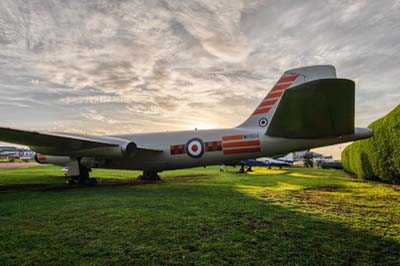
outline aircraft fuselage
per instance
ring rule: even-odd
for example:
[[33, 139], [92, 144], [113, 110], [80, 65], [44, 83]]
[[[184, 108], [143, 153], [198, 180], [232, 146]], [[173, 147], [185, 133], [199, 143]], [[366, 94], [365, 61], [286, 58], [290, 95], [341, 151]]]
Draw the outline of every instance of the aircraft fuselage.
[[[164, 152], [139, 151], [135, 157], [122, 159], [83, 158], [82, 163], [88, 167], [93, 168], [125, 169], [136, 170], [154, 169], [159, 171], [194, 167], [212, 165], [227, 164], [241, 160], [253, 158], [274, 156], [284, 154], [288, 152], [341, 143], [370, 136], [372, 132], [366, 129], [356, 129], [355, 134], [338, 137], [334, 137], [321, 139], [292, 139], [272, 137], [265, 135], [259, 130], [236, 128], [235, 129], [207, 130], [156, 133], [112, 136], [117, 138], [124, 139], [138, 143], [148, 143]], [[61, 159], [60, 164], [66, 164]], [[66, 156], [64, 160], [70, 160]]]

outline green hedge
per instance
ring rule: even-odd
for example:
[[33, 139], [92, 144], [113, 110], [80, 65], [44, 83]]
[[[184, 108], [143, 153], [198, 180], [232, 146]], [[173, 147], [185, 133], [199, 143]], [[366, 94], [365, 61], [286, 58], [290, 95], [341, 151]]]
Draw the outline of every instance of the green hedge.
[[342, 160], [343, 168], [347, 171], [356, 174], [358, 177], [368, 179], [399, 184], [400, 182], [400, 104], [394, 110], [384, 117], [374, 122], [368, 127], [374, 130], [374, 136], [371, 138], [366, 140], [358, 141], [348, 146], [342, 153]]

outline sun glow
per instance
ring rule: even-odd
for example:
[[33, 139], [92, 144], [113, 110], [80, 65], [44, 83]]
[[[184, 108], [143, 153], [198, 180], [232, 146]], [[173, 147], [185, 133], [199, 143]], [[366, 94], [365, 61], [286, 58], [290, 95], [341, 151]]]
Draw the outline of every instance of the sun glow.
[[210, 123], [202, 122], [197, 122], [193, 123], [188, 126], [190, 130], [191, 129], [203, 130], [208, 129], [213, 129], [217, 128], [214, 124]]

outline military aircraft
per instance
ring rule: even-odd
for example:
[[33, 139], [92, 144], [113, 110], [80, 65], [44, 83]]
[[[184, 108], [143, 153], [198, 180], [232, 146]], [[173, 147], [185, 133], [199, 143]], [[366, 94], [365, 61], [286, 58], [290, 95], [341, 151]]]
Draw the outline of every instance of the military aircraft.
[[101, 136], [95, 136], [61, 133], [45, 133], [7, 128], [0, 128], [0, 141], [25, 145], [37, 152], [36, 160], [41, 163], [46, 163], [66, 166], [66, 176], [73, 182], [85, 183], [96, 181], [89, 178], [90, 169], [97, 168], [143, 170], [142, 180], [158, 180], [160, 171], [211, 165], [226, 164], [252, 158], [269, 157], [290, 152], [352, 141], [372, 137], [372, 130], [365, 128], [354, 128], [355, 83], [347, 79], [336, 78], [336, 70], [333, 66], [325, 65], [298, 68], [286, 71], [249, 117], [239, 126], [227, 129], [201, 130], [159, 133]]
[[0, 159], [5, 159], [3, 158], [10, 160], [21, 159], [19, 160], [28, 161], [34, 159], [35, 153], [29, 150], [17, 148], [15, 147], [0, 147]]
[[254, 159], [242, 160], [241, 163], [242, 169], [240, 170], [244, 169], [244, 166], [252, 167], [255, 166], [262, 166], [270, 168], [274, 166], [279, 167], [279, 168], [292, 166], [294, 162], [293, 157], [293, 152], [288, 154], [284, 156], [270, 157], [263, 157]]
[[0, 147], [0, 158], [13, 158], [17, 157], [19, 153], [19, 149], [14, 147]]

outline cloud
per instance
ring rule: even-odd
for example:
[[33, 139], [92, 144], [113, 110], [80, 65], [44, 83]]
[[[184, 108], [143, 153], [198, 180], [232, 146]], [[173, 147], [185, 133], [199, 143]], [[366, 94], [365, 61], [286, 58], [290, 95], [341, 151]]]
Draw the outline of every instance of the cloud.
[[80, 96], [68, 97], [61, 99], [61, 102], [67, 104], [92, 104], [111, 103], [125, 103], [130, 101], [128, 100], [130, 99], [119, 96], [103, 96], [99, 95], [101, 96]]
[[240, 25], [241, 13], [245, 5], [245, 1], [231, 1], [227, 0], [221, 1], [212, 1], [168, 1], [167, 6], [173, 13], [177, 20], [195, 39], [199, 40], [204, 50], [215, 57], [228, 62], [241, 62], [247, 59], [248, 55], [252, 50], [245, 35], [240, 30]]
[[314, 0], [297, 3], [288, 0], [272, 1], [151, 0], [141, 1], [69, 1], [47, 0], [37, 1], [5, 0], [0, 2], [0, 109], [11, 114], [2, 118], [2, 124], [20, 127], [93, 133], [121, 133], [191, 129], [197, 124], [212, 124], [218, 127], [230, 127], [241, 123], [252, 111], [283, 71], [294, 67], [327, 63], [336, 65], [339, 76], [357, 80], [356, 119], [358, 125], [365, 126], [387, 112], [399, 103], [400, 97], [397, 81], [400, 71], [397, 65], [400, 60], [399, 2], [390, 0], [376, 1], [320, 1]]

